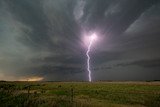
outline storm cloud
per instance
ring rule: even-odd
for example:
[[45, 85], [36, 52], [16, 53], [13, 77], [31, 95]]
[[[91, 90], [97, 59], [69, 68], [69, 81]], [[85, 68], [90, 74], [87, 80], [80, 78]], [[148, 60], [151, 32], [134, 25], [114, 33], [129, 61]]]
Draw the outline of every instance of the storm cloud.
[[160, 79], [159, 74], [160, 76], [160, 29], [160, 2], [157, 0], [135, 0], [131, 1], [127, 0], [33, 0], [1, 0], [0, 3], [0, 79], [9, 80], [20, 80], [28, 77], [41, 77], [45, 80], [64, 81], [87, 81], [86, 58], [86, 49], [83, 45], [83, 37], [84, 32], [97, 32], [99, 40], [92, 49], [91, 58], [91, 66], [93, 79], [96, 81], [101, 80], [156, 80]]

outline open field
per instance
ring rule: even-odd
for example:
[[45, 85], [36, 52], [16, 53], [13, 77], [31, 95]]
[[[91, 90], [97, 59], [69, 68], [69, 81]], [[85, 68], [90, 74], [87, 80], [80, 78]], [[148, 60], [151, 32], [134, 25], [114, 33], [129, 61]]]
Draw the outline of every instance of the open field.
[[160, 82], [95, 82], [91, 83], [85, 82], [0, 82], [0, 107], [160, 107]]

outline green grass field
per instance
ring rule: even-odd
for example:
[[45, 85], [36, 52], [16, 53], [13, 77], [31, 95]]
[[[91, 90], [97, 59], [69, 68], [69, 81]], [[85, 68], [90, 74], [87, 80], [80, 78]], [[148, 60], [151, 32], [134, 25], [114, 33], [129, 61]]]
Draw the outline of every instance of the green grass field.
[[0, 82], [0, 107], [160, 107], [160, 82], [95, 82], [91, 83], [85, 82]]

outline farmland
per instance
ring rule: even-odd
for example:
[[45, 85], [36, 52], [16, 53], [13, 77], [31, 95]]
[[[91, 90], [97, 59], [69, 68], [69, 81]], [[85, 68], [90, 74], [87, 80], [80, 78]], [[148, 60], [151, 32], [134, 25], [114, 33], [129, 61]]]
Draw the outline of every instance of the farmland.
[[3, 81], [1, 82], [0, 83], [0, 107], [160, 107], [160, 82], [94, 82], [90, 83], [86, 82], [7, 82]]

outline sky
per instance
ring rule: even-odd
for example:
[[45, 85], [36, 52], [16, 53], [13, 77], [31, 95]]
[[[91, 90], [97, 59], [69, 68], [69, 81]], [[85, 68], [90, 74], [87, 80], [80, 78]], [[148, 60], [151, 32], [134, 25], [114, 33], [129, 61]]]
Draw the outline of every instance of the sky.
[[87, 50], [84, 38], [92, 33], [97, 33], [97, 40], [92, 47], [90, 54], [91, 60], [92, 80], [95, 81], [110, 80], [117, 81], [126, 80], [130, 81], [135, 80], [160, 80], [160, 0], [0, 0], [0, 80], [17, 81], [21, 81], [26, 80], [30, 81], [34, 80], [41, 81], [88, 81], [87, 62], [86, 52]]

